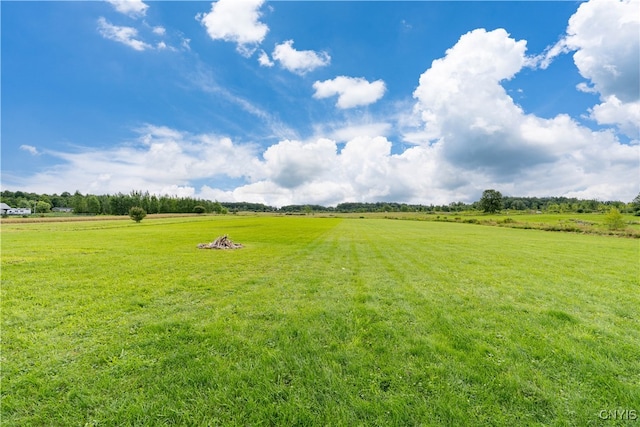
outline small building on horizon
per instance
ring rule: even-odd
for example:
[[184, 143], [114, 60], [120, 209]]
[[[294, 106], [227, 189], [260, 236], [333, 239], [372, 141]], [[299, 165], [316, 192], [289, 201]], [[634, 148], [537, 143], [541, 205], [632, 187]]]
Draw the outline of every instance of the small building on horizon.
[[13, 208], [8, 205], [4, 203], [0, 203], [0, 214], [3, 215], [29, 215], [32, 213], [30, 208]]

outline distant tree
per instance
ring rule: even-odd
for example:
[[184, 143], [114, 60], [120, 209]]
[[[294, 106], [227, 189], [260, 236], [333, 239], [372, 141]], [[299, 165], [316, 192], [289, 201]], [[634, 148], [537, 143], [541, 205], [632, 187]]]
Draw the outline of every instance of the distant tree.
[[497, 212], [502, 209], [502, 195], [499, 191], [492, 189], [486, 189], [483, 193], [481, 198], [479, 204], [480, 209], [487, 213], [493, 213]]
[[36, 209], [35, 209], [37, 213], [46, 213], [50, 211], [51, 209], [51, 204], [48, 203], [44, 201], [38, 201], [36, 205]]
[[87, 211], [87, 206], [85, 197], [78, 191], [76, 191], [72, 197], [71, 199], [71, 203], [74, 213], [86, 213]]
[[159, 199], [156, 195], [152, 195], [150, 198], [149, 203], [149, 208], [148, 213], [152, 214], [159, 213], [160, 205]]
[[559, 213], [561, 212], [561, 208], [559, 204], [555, 203], [552, 203], [547, 206], [546, 210], [551, 213]]
[[617, 208], [613, 207], [609, 211], [604, 218], [604, 222], [607, 227], [612, 230], [622, 229], [625, 228], [625, 224], [623, 216]]
[[218, 214], [224, 214], [228, 213], [228, 210], [224, 207], [217, 201], [216, 200], [213, 204], [212, 208], [213, 212], [217, 213]]
[[449, 207], [452, 212], [461, 212], [466, 210], [470, 208], [471, 207], [462, 202], [453, 202], [449, 204]]
[[129, 213], [130, 218], [136, 222], [137, 223], [138, 223], [143, 220], [142, 219], [146, 217], [147, 213], [146, 212], [143, 208], [136, 206], [130, 208]]
[[111, 209], [110, 196], [106, 195], [99, 195], [101, 196], [97, 196], [99, 204], [100, 204], [100, 209], [99, 213], [104, 215], [108, 215], [112, 214]]
[[515, 200], [512, 204], [512, 208], [516, 210], [526, 210], [527, 206], [526, 205], [523, 201], [518, 199], [519, 200]]
[[30, 208], [32, 207], [30, 203], [27, 199], [23, 198], [19, 198], [17, 202], [17, 207], [22, 208]]
[[55, 195], [51, 197], [52, 207], [66, 207], [65, 204], [65, 200], [64, 198], [60, 196]]
[[595, 200], [582, 200], [579, 205], [582, 210], [587, 213], [596, 211], [598, 208], [598, 202]]
[[635, 216], [640, 216], [640, 192], [634, 199], [632, 202], [632, 206], [633, 212]]
[[101, 205], [99, 200], [97, 196], [93, 195], [88, 197], [87, 196], [86, 204], [88, 213], [95, 214], [99, 214], [101, 211]]
[[201, 214], [205, 213], [206, 211], [205, 207], [200, 205], [198, 205], [193, 208], [194, 213]]

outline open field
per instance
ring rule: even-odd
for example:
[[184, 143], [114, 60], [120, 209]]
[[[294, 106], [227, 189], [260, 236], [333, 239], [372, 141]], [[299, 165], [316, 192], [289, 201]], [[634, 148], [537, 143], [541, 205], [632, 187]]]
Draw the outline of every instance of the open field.
[[[624, 225], [623, 229], [611, 230], [605, 222], [606, 215], [602, 213], [533, 213], [529, 211], [506, 211], [494, 214], [487, 214], [475, 211], [449, 212], [370, 212], [362, 213], [324, 212], [310, 213], [322, 217], [394, 219], [430, 221], [473, 223], [483, 225], [498, 226], [514, 228], [537, 229], [548, 231], [559, 231], [589, 234], [611, 235], [621, 237], [640, 238], [640, 217], [629, 214], [621, 215]], [[55, 213], [53, 214], [9, 217], [0, 219], [0, 224], [6, 224], [48, 222], [130, 220], [128, 215], [80, 215]], [[306, 216], [306, 213], [258, 212], [238, 212], [233, 215], [246, 216]], [[177, 217], [182, 218], [199, 216], [203, 214], [168, 213], [166, 214], [149, 214], [146, 219], [160, 219]]]
[[[520, 426], [524, 425], [597, 426], [639, 425], [640, 411], [640, 249], [637, 239], [480, 226], [465, 223], [324, 217], [210, 216], [122, 221], [2, 223], [2, 392], [1, 422], [3, 426], [46, 425], [331, 425]], [[235, 251], [197, 250], [196, 244], [211, 241], [223, 233], [246, 247]]]
[[629, 214], [622, 215], [623, 229], [611, 230], [606, 223], [604, 213], [536, 213], [513, 211], [505, 211], [495, 214], [487, 214], [474, 211], [464, 211], [462, 212], [384, 212], [361, 214], [338, 214], [345, 217], [357, 218], [363, 215], [369, 218], [377, 218], [428, 221], [471, 223], [483, 225], [525, 229], [535, 229], [549, 231], [557, 231], [590, 234], [610, 235], [618, 237], [640, 238], [640, 217]]

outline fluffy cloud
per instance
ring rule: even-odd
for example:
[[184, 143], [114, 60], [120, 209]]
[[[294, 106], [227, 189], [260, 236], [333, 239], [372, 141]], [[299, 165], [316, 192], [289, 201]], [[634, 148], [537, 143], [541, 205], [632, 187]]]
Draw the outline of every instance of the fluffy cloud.
[[438, 147], [437, 155], [462, 177], [451, 185], [450, 189], [481, 183], [503, 188], [512, 188], [515, 194], [566, 194], [577, 189], [592, 197], [599, 196], [604, 184], [609, 187], [610, 194], [624, 194], [626, 198], [637, 191], [637, 185], [620, 178], [624, 176], [638, 176], [638, 147], [621, 144], [611, 131], [595, 132], [582, 126], [565, 114], [547, 120], [527, 113], [514, 103], [500, 83], [513, 77], [529, 60], [526, 55], [526, 42], [513, 40], [503, 29], [489, 31], [478, 29], [466, 34], [422, 75], [414, 96], [418, 101], [414, 109], [423, 120], [424, 128], [422, 145]]
[[46, 151], [48, 155], [53, 156], [62, 161], [59, 165], [28, 178], [27, 187], [49, 185], [41, 191], [55, 192], [66, 191], [58, 186], [99, 194], [106, 193], [127, 192], [133, 189], [144, 189], [156, 193], [184, 194], [168, 190], [191, 188], [190, 181], [207, 178], [215, 181], [221, 177], [258, 179], [262, 166], [257, 157], [257, 151], [253, 145], [236, 145], [228, 138], [207, 134], [194, 135], [165, 127], [147, 126], [138, 131], [140, 135], [135, 144], [126, 144], [104, 149], [90, 149], [73, 152]]
[[317, 81], [312, 85], [315, 90], [314, 98], [321, 99], [338, 95], [338, 99], [336, 105], [338, 108], [345, 109], [368, 105], [377, 101], [383, 96], [386, 90], [385, 83], [381, 80], [370, 82], [363, 78], [359, 78], [339, 76], [331, 80], [321, 81]]
[[151, 48], [152, 46], [138, 39], [138, 30], [132, 27], [118, 26], [109, 23], [105, 18], [101, 17], [98, 20], [98, 31], [104, 38], [124, 44], [138, 51], [142, 51]]
[[264, 153], [266, 176], [280, 187], [291, 189], [316, 179], [327, 171], [327, 166], [335, 161], [337, 148], [335, 142], [327, 139], [318, 139], [317, 141], [308, 143], [286, 140], [268, 148]]
[[317, 126], [315, 132], [318, 135], [325, 135], [334, 140], [341, 142], [347, 142], [361, 136], [372, 137], [389, 135], [393, 127], [391, 123], [379, 121], [360, 120], [358, 121], [350, 121], [346, 123], [330, 123]]
[[107, 0], [117, 11], [126, 15], [133, 17], [138, 17], [145, 16], [147, 10], [149, 6], [145, 4], [142, 0]]
[[[575, 14], [570, 18], [565, 37], [557, 44], [549, 49], [547, 56], [551, 57], [564, 52], [575, 51], [573, 59], [581, 75], [592, 84], [581, 83], [577, 86], [579, 90], [601, 94], [602, 103], [591, 109], [591, 117], [600, 124], [615, 125], [631, 138], [637, 139], [640, 131], [640, 54], [640, 39], [638, 35], [640, 31], [640, 17], [637, 0], [592, 0], [581, 4]], [[549, 60], [543, 60], [543, 66], [548, 64]]]
[[637, 1], [592, 0], [580, 5], [576, 13], [570, 18], [565, 43], [570, 49], [575, 50], [574, 61], [582, 76], [590, 80], [597, 91], [606, 97], [614, 95], [623, 102], [636, 101], [640, 93], [639, 75], [640, 63], [640, 39], [638, 35], [640, 28], [640, 17]]
[[[42, 173], [22, 178], [21, 189], [52, 193], [73, 189], [95, 194], [127, 192], [133, 189], [145, 189], [153, 193], [200, 197], [225, 201], [244, 201], [264, 203], [277, 206], [309, 203], [331, 205], [347, 201], [398, 201], [442, 204], [457, 200], [476, 201], [484, 188], [495, 187], [507, 194], [539, 196], [548, 194], [609, 199], [615, 196], [629, 201], [637, 192], [636, 185], [625, 178], [637, 168], [637, 147], [620, 145], [611, 133], [595, 133], [560, 119], [554, 123], [555, 129], [546, 129], [549, 134], [555, 134], [551, 161], [535, 163], [519, 171], [513, 180], [489, 175], [483, 168], [462, 167], [448, 161], [446, 142], [415, 146], [397, 154], [392, 153], [393, 142], [382, 136], [357, 136], [343, 144], [324, 138], [317, 138], [308, 141], [284, 140], [265, 149], [258, 149], [255, 145], [236, 144], [228, 138], [205, 134], [194, 135], [165, 127], [149, 126], [140, 130], [141, 134], [136, 144], [126, 144], [112, 148], [74, 153], [46, 152], [61, 159], [63, 163]], [[531, 139], [544, 140], [547, 136], [536, 120], [525, 121], [520, 124]], [[582, 149], [573, 151], [557, 143], [565, 138], [577, 138]], [[194, 186], [194, 181], [206, 182], [198, 191]], [[232, 190], [225, 183], [230, 177], [234, 179]]]
[[621, 131], [631, 138], [638, 139], [640, 130], [640, 101], [630, 102], [623, 102], [614, 95], [604, 98], [602, 103], [595, 106], [591, 109], [591, 115], [598, 123], [614, 125], [618, 126]]
[[426, 202], [445, 203], [452, 197], [469, 197], [462, 193], [443, 189], [450, 177], [446, 168], [438, 165], [438, 147], [414, 147], [400, 154], [392, 154], [392, 142], [381, 136], [358, 136], [346, 142], [341, 150], [335, 141], [323, 138], [305, 142], [297, 141], [283, 141], [269, 148], [265, 154], [264, 167], [265, 174], [263, 178], [227, 193], [226, 197], [232, 200], [253, 200], [276, 205], [314, 203], [326, 205], [333, 205], [347, 201], [376, 201], [383, 200], [422, 203]]
[[200, 14], [196, 17], [205, 27], [210, 37], [214, 40], [222, 40], [236, 43], [238, 52], [246, 56], [250, 56], [264, 39], [269, 29], [265, 24], [259, 21], [261, 14], [259, 10], [265, 0], [221, 0], [212, 3], [211, 12], [204, 14]]
[[276, 45], [272, 55], [273, 59], [278, 61], [282, 67], [294, 73], [303, 75], [320, 67], [325, 66], [330, 64], [331, 58], [328, 53], [324, 52], [318, 53], [314, 51], [308, 50], [299, 51], [293, 48], [293, 40], [289, 40]]
[[[307, 142], [285, 140], [268, 148], [263, 155], [262, 167], [263, 177], [229, 191], [222, 191], [209, 187], [203, 188], [202, 192], [213, 199], [237, 201], [246, 200], [280, 206], [293, 203], [309, 203], [331, 205], [346, 201], [399, 200], [418, 201], [417, 193], [421, 193], [423, 188], [429, 186], [429, 180], [416, 179], [423, 175], [429, 175], [432, 162], [426, 153], [434, 149], [422, 147], [399, 155], [391, 155], [392, 143], [384, 137], [369, 137], [361, 136], [348, 141], [340, 151], [337, 142], [324, 138], [318, 138]], [[445, 200], [433, 190], [430, 195], [430, 200]]]

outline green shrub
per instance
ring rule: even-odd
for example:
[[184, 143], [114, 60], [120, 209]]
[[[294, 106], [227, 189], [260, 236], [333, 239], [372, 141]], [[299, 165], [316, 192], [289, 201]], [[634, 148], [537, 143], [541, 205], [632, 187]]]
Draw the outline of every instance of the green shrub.
[[131, 219], [138, 223], [144, 218], [145, 218], [147, 214], [146, 212], [143, 208], [139, 207], [131, 207], [129, 211], [129, 215]]
[[604, 218], [604, 224], [611, 230], [617, 230], [625, 228], [624, 218], [620, 212], [617, 208], [613, 207], [609, 211]]

